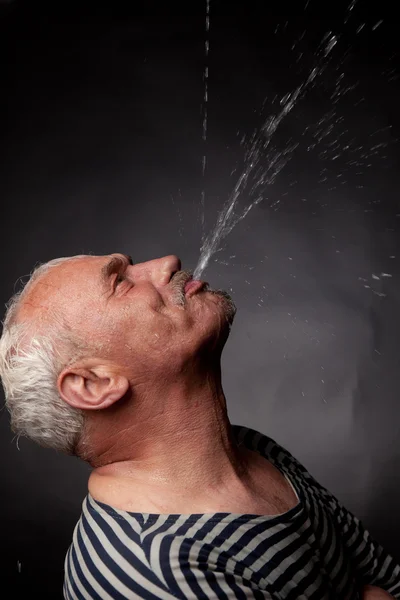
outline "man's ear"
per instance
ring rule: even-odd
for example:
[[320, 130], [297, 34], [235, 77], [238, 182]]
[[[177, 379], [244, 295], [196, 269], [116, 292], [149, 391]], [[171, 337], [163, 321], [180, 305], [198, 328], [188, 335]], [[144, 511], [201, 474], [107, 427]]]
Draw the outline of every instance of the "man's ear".
[[79, 368], [69, 367], [62, 371], [57, 380], [57, 385], [60, 396], [71, 406], [86, 410], [98, 410], [106, 408], [122, 398], [129, 389], [129, 380], [124, 376], [115, 373], [107, 367], [101, 366], [87, 368]]

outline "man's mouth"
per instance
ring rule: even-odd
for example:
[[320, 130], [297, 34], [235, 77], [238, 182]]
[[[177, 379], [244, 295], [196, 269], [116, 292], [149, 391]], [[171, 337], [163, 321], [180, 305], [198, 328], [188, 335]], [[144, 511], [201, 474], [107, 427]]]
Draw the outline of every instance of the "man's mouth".
[[208, 283], [200, 280], [194, 280], [192, 272], [188, 271], [182, 271], [175, 273], [171, 279], [171, 282], [175, 283], [175, 286], [179, 285], [179, 289], [185, 297], [190, 297], [198, 291], [202, 289], [208, 289]]
[[185, 284], [184, 289], [185, 296], [192, 295], [197, 291], [203, 288], [207, 284], [204, 282], [199, 280], [195, 280], [191, 279]]

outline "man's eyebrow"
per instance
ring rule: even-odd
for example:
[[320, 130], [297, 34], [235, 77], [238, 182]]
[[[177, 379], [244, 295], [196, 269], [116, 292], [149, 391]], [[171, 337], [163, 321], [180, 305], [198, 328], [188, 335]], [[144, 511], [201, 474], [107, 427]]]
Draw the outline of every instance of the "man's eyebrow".
[[101, 269], [101, 281], [103, 285], [107, 285], [110, 276], [124, 265], [124, 261], [122, 257], [124, 257], [129, 264], [133, 265], [133, 261], [131, 257], [124, 254], [120, 256], [113, 256]]

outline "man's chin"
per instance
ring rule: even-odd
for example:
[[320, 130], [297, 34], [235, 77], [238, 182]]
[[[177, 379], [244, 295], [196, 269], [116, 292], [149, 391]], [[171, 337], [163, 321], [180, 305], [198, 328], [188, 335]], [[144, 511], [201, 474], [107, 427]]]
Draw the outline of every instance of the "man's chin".
[[225, 317], [230, 326], [232, 325], [237, 309], [235, 304], [230, 295], [224, 290], [207, 290], [212, 294], [217, 296], [221, 298], [224, 309]]

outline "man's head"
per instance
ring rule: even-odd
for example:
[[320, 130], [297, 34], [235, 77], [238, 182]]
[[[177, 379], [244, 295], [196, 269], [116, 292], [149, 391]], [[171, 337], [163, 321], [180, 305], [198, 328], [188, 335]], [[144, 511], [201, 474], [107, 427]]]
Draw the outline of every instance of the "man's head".
[[6, 316], [0, 346], [0, 370], [13, 429], [17, 433], [30, 437], [40, 444], [71, 453], [75, 453], [86, 418], [90, 418], [91, 411], [99, 411], [131, 396], [137, 386], [146, 385], [146, 381], [166, 382], [199, 367], [206, 369], [217, 366], [236, 311], [234, 304], [226, 292], [209, 290], [208, 285], [196, 291], [194, 287], [185, 294], [184, 288], [191, 272], [182, 271], [179, 259], [173, 255], [134, 265], [129, 257], [121, 254], [107, 256], [80, 256], [52, 261], [36, 270], [24, 290], [11, 300]]

